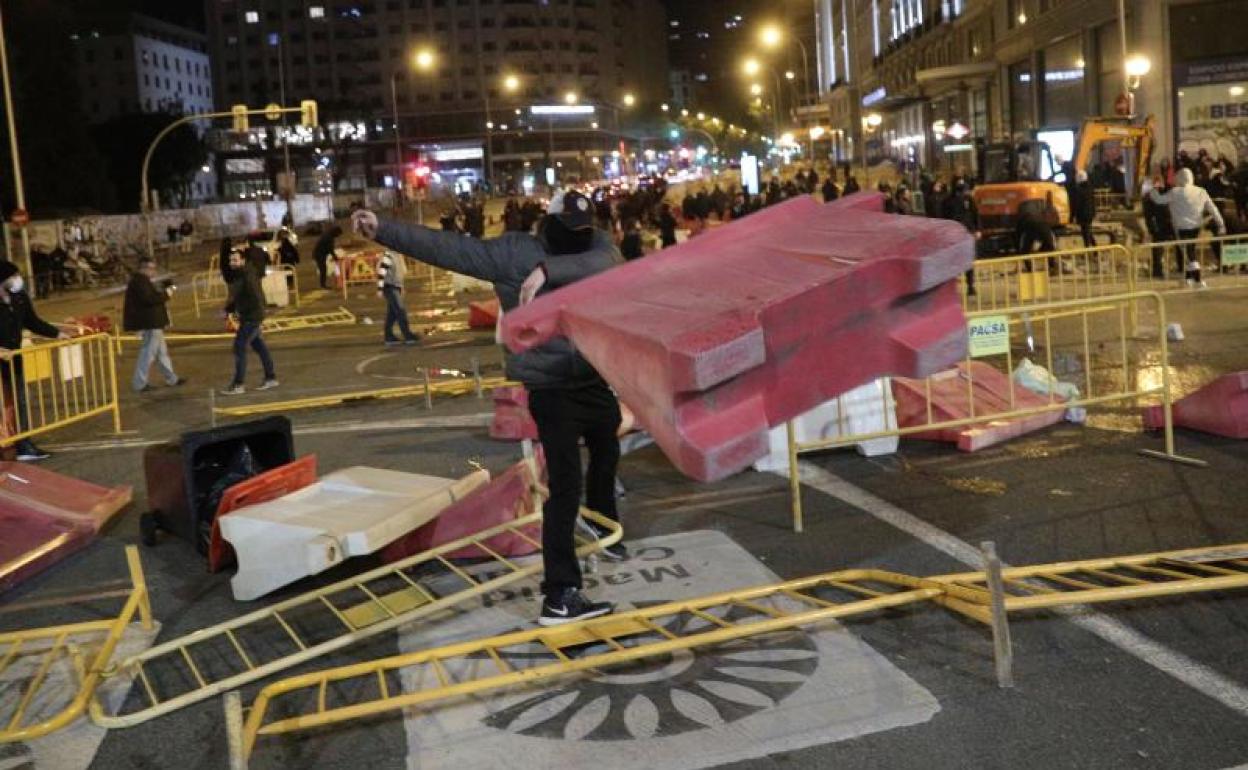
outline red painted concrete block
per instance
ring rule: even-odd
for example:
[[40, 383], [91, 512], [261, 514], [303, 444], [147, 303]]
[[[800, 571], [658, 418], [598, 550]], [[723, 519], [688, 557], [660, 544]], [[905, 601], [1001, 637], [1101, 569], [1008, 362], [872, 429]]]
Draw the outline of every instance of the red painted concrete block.
[[[540, 509], [541, 501], [534, 493], [535, 480], [529, 462], [520, 462], [444, 510], [434, 520], [386, 546], [381, 552], [383, 561], [390, 563], [510, 521]], [[533, 553], [537, 550], [532, 543], [516, 535], [505, 533], [485, 541], [486, 546], [504, 556], [521, 556]], [[445, 555], [449, 558], [480, 558], [487, 555], [473, 546]], [[536, 542], [541, 540], [540, 527], [533, 526], [522, 531]], [[540, 452], [538, 456], [539, 473], [545, 475]]]
[[317, 479], [317, 455], [312, 454], [249, 478], [228, 488], [222, 496], [212, 523], [209, 542], [208, 565], [209, 572], [216, 573], [235, 563], [236, 559], [233, 546], [222, 537], [220, 523], [222, 518], [239, 509], [272, 501], [316, 483]]
[[88, 545], [105, 523], [131, 501], [131, 488], [127, 486], [108, 488], [26, 464], [0, 462], [0, 592], [10, 589]]
[[494, 329], [497, 323], [500, 312], [500, 303], [498, 299], [482, 300], [469, 303], [469, 327], [475, 329]]
[[[1175, 425], [1220, 436], [1239, 439], [1248, 439], [1248, 370], [1222, 376], [1203, 388], [1172, 404], [1173, 420]], [[1144, 424], [1149, 429], [1164, 429], [1164, 414], [1161, 405], [1144, 409]]]
[[494, 416], [490, 429], [490, 435], [492, 439], [516, 441], [527, 439], [538, 439], [537, 427], [528, 409], [528, 394], [525, 388], [516, 386], [493, 389]]
[[[930, 422], [941, 422], [965, 419], [978, 415], [990, 415], [1020, 409], [1037, 408], [1049, 404], [1049, 399], [1015, 384], [1012, 407], [1010, 395], [1011, 382], [1009, 376], [982, 362], [971, 362], [969, 368], [964, 361], [955, 368], [932, 377], [931, 394], [932, 406]], [[1064, 410], [1057, 409], [1051, 412], [1004, 420], [993, 420], [962, 427], [908, 434], [906, 438], [954, 443], [963, 452], [973, 452], [1055, 424], [1064, 419]], [[895, 377], [892, 381], [898, 426], [904, 429], [929, 424], [926, 381]]]
[[513, 350], [526, 350], [558, 334], [569, 337], [634, 411], [638, 420], [682, 471], [703, 481], [733, 474], [766, 453], [768, 429], [862, 383], [887, 375], [924, 376], [949, 366], [966, 354], [965, 324], [954, 281], [972, 264], [973, 240], [957, 223], [875, 213], [880, 196], [867, 194], [824, 205], [807, 196], [765, 210], [689, 242], [546, 295], [504, 317], [502, 339]]

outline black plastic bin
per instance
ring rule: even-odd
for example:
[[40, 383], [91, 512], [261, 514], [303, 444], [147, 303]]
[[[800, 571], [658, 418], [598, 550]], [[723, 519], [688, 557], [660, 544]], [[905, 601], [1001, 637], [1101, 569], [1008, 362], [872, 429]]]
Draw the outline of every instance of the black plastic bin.
[[254, 421], [183, 434], [180, 440], [151, 447], [143, 454], [149, 510], [141, 519], [142, 538], [147, 545], [155, 544], [158, 531], [163, 530], [192, 543], [200, 554], [207, 555], [209, 534], [216, 509], [213, 491], [225, 477], [235, 472], [238, 460], [246, 451], [256, 474], [286, 464], [295, 460], [291, 423], [288, 418], [277, 416]]

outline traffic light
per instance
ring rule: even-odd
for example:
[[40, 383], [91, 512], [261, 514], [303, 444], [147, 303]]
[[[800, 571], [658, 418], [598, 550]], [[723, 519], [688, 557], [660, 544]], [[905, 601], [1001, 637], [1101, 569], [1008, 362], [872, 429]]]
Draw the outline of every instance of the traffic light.
[[319, 125], [318, 120], [317, 102], [314, 100], [303, 100], [300, 107], [301, 113], [301, 125], [310, 128], [314, 128]]
[[236, 132], [245, 132], [249, 130], [249, 124], [248, 107], [245, 105], [233, 105], [231, 111], [233, 118], [233, 130]]

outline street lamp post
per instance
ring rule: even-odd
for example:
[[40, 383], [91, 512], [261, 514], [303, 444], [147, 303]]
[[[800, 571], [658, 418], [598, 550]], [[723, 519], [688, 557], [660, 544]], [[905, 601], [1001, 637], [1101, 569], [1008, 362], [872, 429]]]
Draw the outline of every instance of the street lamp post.
[[[396, 176], [395, 180], [396, 200], [396, 208], [402, 208], [402, 197], [404, 189], [403, 158], [397, 94], [397, 82], [398, 70], [391, 72], [390, 82], [392, 101], [392, 114], [395, 139], [395, 150]], [[434, 65], [434, 55], [429, 49], [419, 49], [413, 58], [414, 68], [420, 71], [430, 71]], [[417, 197], [417, 222], [423, 225], [423, 202]]]
[[[802, 57], [804, 81], [802, 91], [802, 105], [808, 104], [810, 100], [810, 94], [809, 89], [810, 83], [807, 47], [799, 36], [789, 35], [797, 43], [801, 51]], [[778, 26], [770, 25], [763, 28], [760, 33], [760, 39], [765, 47], [774, 48], [781, 43], [785, 35], [784, 31]]]
[[[7, 53], [7, 47], [2, 16], [0, 16], [0, 71], [3, 77], [3, 87], [10, 144], [14, 174], [15, 198], [18, 209], [25, 210], [26, 206], [18, 142], [16, 129]], [[20, 229], [22, 248], [26, 272], [32, 279], [30, 283], [30, 292], [32, 297], [36, 297], [36, 283], [33, 279], [28, 226], [23, 225]], [[5, 242], [5, 254], [11, 258], [9, 252], [10, 244]]]

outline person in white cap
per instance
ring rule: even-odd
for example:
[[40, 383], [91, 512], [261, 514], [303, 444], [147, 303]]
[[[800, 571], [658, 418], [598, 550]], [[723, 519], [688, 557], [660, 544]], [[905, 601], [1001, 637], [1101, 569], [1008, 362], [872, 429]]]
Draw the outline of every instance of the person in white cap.
[[[583, 488], [587, 507], [617, 521], [615, 482], [620, 451], [617, 433], [622, 418], [617, 398], [590, 363], [564, 338], [558, 338], [522, 354], [505, 353], [507, 376], [524, 384], [529, 394], [529, 409], [536, 422], [548, 469], [550, 495], [545, 504], [542, 532], [544, 568], [543, 601], [539, 623], [546, 627], [607, 615], [615, 609], [611, 603], [592, 601], [582, 594], [582, 574], [575, 550], [574, 532]], [[510, 231], [497, 238], [482, 240], [402, 222], [379, 219], [372, 211], [362, 210], [352, 214], [353, 228], [361, 235], [417, 260], [493, 283], [504, 313], [532, 300], [539, 292], [560, 287], [609, 269], [623, 260], [608, 234], [593, 227], [593, 207], [589, 199], [577, 192], [555, 193], [535, 235]], [[586, 476], [582, 478], [580, 443], [583, 438], [590, 457]], [[617, 544], [604, 553], [608, 558], [623, 559], [627, 552]]]

